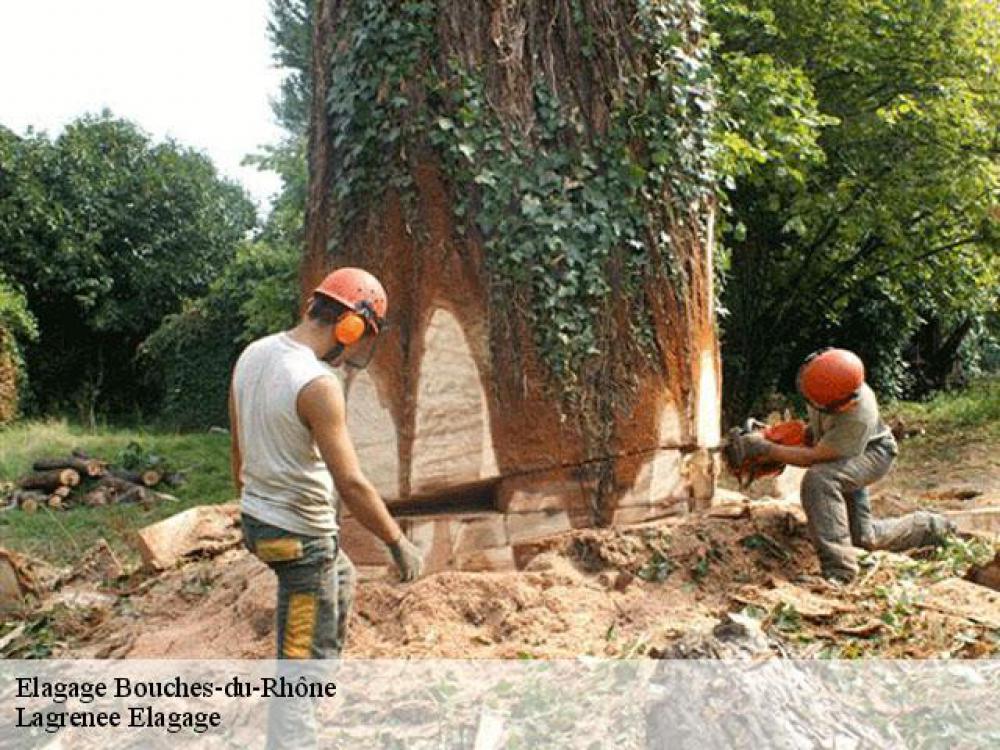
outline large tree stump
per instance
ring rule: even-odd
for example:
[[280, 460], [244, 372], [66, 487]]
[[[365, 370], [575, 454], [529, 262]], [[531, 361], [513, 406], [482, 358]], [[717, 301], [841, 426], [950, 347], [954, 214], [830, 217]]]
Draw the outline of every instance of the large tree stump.
[[719, 442], [719, 362], [713, 312], [713, 200], [705, 146], [711, 97], [698, 4], [687, 0], [658, 4], [583, 0], [579, 3], [319, 0], [316, 7], [307, 245], [301, 275], [304, 299], [332, 267], [360, 264], [380, 277], [389, 292], [391, 321], [368, 368], [347, 377], [348, 422], [364, 468], [393, 507], [428, 505], [460, 495], [474, 510], [504, 512], [511, 539], [524, 543], [560, 528], [645, 521], [711, 502], [717, 468], [710, 450]]

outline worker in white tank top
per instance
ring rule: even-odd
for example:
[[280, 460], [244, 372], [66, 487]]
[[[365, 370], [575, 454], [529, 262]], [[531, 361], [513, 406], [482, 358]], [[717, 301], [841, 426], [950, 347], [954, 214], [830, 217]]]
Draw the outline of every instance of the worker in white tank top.
[[341, 383], [333, 367], [372, 344], [382, 327], [387, 310], [386, 292], [376, 278], [361, 269], [343, 268], [330, 273], [318, 287], [300, 324], [291, 330], [260, 339], [247, 347], [234, 368], [230, 398], [233, 476], [241, 495], [244, 538], [248, 549], [270, 566], [278, 576], [277, 643], [279, 658], [318, 659], [336, 657], [343, 648], [346, 620], [353, 597], [354, 572], [337, 541], [336, 496], [348, 507], [357, 520], [388, 546], [405, 582], [420, 576], [423, 563], [419, 550], [407, 540], [361, 468], [347, 429], [345, 402]]

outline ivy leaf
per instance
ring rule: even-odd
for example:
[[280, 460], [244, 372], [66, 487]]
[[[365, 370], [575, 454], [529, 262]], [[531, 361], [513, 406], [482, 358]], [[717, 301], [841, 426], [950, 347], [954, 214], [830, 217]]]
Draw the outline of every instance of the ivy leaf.
[[485, 170], [476, 175], [473, 181], [477, 184], [489, 187], [495, 187], [497, 183], [494, 173], [488, 170]]
[[458, 145], [458, 150], [465, 156], [468, 161], [473, 162], [476, 153], [476, 149], [470, 144], [466, 143], [462, 143]]

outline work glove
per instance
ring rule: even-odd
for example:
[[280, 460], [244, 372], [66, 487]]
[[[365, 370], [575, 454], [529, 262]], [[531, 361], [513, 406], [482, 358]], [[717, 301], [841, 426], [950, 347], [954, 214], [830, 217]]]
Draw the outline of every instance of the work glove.
[[423, 557], [419, 549], [402, 534], [397, 541], [388, 545], [392, 556], [400, 574], [401, 581], [406, 582], [413, 581], [421, 575], [423, 568]]
[[758, 432], [752, 432], [745, 435], [741, 436], [741, 450], [745, 460], [750, 460], [763, 459], [768, 457], [774, 444]]

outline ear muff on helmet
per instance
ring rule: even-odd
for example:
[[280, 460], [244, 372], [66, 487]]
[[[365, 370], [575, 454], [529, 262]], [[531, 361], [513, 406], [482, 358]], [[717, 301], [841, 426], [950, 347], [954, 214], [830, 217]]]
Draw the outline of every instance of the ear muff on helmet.
[[350, 311], [343, 314], [337, 321], [334, 328], [334, 337], [337, 342], [344, 346], [349, 346], [354, 344], [361, 340], [366, 332], [368, 325], [363, 315], [353, 311]]

